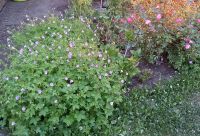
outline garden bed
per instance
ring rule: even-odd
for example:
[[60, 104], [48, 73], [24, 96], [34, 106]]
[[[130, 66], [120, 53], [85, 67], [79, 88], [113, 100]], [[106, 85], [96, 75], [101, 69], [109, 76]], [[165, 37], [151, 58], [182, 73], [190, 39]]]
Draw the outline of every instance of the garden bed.
[[[95, 135], [99, 136], [104, 135], [110, 136], [119, 135], [127, 136], [142, 135], [198, 135], [200, 130], [199, 122], [194, 120], [199, 118], [200, 109], [198, 96], [200, 88], [200, 70], [199, 25], [200, 21], [197, 12], [198, 6], [195, 2], [191, 4], [175, 1], [171, 3], [167, 1], [162, 3], [139, 1], [128, 3], [120, 0], [110, 1], [108, 8], [102, 12], [94, 11], [90, 0], [72, 0], [72, 7], [66, 16], [52, 17], [39, 21], [30, 19], [27, 24], [12, 34], [10, 47], [10, 65], [0, 73], [0, 105], [2, 105], [2, 109], [0, 113], [1, 120], [0, 124], [8, 128], [13, 135], [70, 135], [74, 136]], [[172, 7], [178, 10], [173, 17], [169, 16]], [[187, 12], [181, 9], [187, 7]], [[134, 11], [129, 8], [135, 8]]]

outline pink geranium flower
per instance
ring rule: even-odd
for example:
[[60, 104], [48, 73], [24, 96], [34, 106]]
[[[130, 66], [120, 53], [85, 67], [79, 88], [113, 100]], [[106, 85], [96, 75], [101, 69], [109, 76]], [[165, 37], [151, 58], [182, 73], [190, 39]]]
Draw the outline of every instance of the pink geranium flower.
[[196, 19], [198, 20], [195, 22], [200, 23], [200, 19]]
[[194, 42], [189, 38], [184, 38], [185, 42], [191, 44]]
[[191, 44], [194, 42], [191, 40], [188, 42]]
[[156, 19], [159, 20], [163, 17], [162, 16], [161, 14], [157, 14]]
[[130, 25], [133, 21], [133, 20], [130, 16], [128, 19], [127, 17], [127, 21]]
[[189, 43], [188, 42], [192, 39], [188, 38], [184, 38], [185, 42]]
[[190, 44], [186, 44], [184, 47], [186, 48], [184, 49], [188, 49], [187, 50], [191, 48], [191, 45]]
[[138, 16], [134, 13], [132, 13], [131, 16], [132, 19], [136, 19], [137, 17]]
[[176, 21], [176, 23], [182, 23], [183, 21], [183, 19], [179, 18], [177, 18]]
[[151, 21], [149, 20], [145, 20], [145, 24], [149, 25], [150, 23], [151, 25]]

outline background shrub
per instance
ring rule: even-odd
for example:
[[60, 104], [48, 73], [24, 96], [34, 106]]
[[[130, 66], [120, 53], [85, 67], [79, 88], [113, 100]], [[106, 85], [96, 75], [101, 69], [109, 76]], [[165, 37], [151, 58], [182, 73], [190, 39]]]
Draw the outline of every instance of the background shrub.
[[[164, 21], [162, 21], [162, 25], [168, 29], [173, 29], [184, 24], [185, 21], [194, 17], [198, 13], [200, 2], [191, 0], [192, 1], [184, 0], [180, 0], [182, 1], [176, 0], [163, 1], [159, 0], [145, 0], [147, 1], [141, 0], [131, 0], [134, 10], [137, 9], [136, 11], [132, 11], [141, 19], [134, 20], [140, 22], [141, 25], [142, 21], [144, 24], [146, 19], [150, 19], [155, 18], [157, 14], [161, 14]], [[140, 28], [144, 28], [146, 27], [142, 27]]]
[[116, 49], [111, 46], [106, 46], [103, 48], [98, 48], [93, 32], [85, 24], [80, 21], [76, 20], [61, 21], [54, 18], [34, 26], [28, 26], [20, 32], [16, 33], [13, 38], [19, 49], [13, 47], [14, 53], [11, 57], [11, 63], [10, 67], [0, 73], [0, 101], [1, 109], [0, 114], [3, 119], [1, 124], [9, 128], [13, 135], [19, 135], [23, 136], [32, 135], [86, 135], [97, 131], [106, 130], [109, 123], [109, 117], [113, 115], [113, 110], [122, 100], [123, 89], [128, 76], [132, 76], [136, 74], [135, 62], [124, 58]]
[[190, 20], [190, 22], [179, 30], [176, 35], [173, 36], [178, 40], [174, 42], [175, 43], [167, 48], [168, 52], [168, 58], [170, 63], [177, 69], [186, 69], [191, 68], [189, 69], [196, 67], [197, 64], [197, 67], [200, 61], [200, 33], [199, 35], [200, 26], [196, 19], [192, 20]]
[[92, 14], [93, 13], [92, 6], [92, 0], [69, 0], [70, 2], [70, 9], [74, 14], [77, 18], [78, 16], [82, 15], [86, 15], [88, 16]]
[[199, 15], [198, 11], [199, 7], [199, 2], [177, 1], [176, 0], [170, 1], [162, 1], [164, 2], [150, 0], [146, 1], [138, 1], [136, 0], [131, 2], [133, 6], [129, 12], [129, 16], [120, 18], [116, 21], [118, 26], [119, 30], [124, 33], [125, 40], [130, 46], [139, 49], [141, 49], [143, 57], [152, 63], [165, 60], [170, 62], [175, 69], [180, 69], [185, 66], [191, 66], [187, 64], [194, 62], [197, 63], [199, 58], [199, 36]]

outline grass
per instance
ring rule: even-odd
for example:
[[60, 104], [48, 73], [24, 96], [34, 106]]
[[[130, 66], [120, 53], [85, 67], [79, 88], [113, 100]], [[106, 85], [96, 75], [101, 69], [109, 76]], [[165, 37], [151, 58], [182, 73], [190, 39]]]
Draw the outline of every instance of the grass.
[[200, 73], [198, 69], [193, 71], [188, 72], [184, 72], [171, 81], [158, 85], [155, 89], [134, 89], [128, 96], [124, 98], [124, 103], [116, 110], [115, 117], [111, 122], [113, 123], [109, 133], [109, 135], [138, 136], [136, 135], [143, 136], [169, 136], [167, 135], [174, 136], [197, 136], [200, 132], [200, 122], [199, 124], [200, 116]]

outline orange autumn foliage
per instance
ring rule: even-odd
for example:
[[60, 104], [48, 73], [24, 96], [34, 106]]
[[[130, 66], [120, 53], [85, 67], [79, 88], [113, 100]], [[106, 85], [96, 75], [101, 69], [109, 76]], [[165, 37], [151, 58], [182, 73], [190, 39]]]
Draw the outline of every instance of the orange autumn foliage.
[[[140, 12], [134, 10], [135, 14], [140, 15], [145, 13], [146, 14], [148, 18], [146, 19], [155, 18], [156, 14], [160, 13], [162, 15], [163, 20], [164, 18], [163, 25], [168, 28], [172, 28], [177, 26], [182, 25], [183, 22], [188, 20], [195, 16], [199, 11], [200, 13], [200, 1], [197, 1], [189, 2], [189, 0], [131, 0], [131, 5], [132, 3], [133, 7], [140, 7]], [[143, 21], [144, 23], [144, 20]]]

